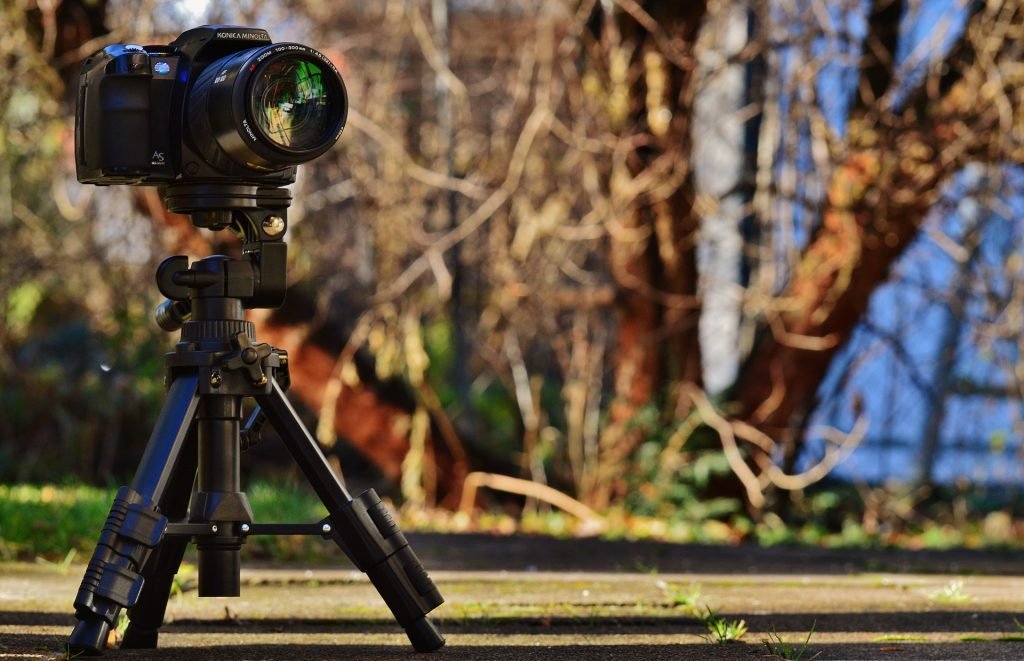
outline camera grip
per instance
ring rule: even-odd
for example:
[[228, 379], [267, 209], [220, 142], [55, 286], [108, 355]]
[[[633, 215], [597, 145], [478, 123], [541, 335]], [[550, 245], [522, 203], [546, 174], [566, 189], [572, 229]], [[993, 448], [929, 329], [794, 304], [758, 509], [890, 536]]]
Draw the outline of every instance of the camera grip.
[[101, 170], [108, 175], [145, 177], [150, 173], [152, 156], [150, 141], [150, 75], [141, 74], [108, 76], [99, 82], [102, 111], [99, 118], [100, 128], [99, 133], [101, 144]]

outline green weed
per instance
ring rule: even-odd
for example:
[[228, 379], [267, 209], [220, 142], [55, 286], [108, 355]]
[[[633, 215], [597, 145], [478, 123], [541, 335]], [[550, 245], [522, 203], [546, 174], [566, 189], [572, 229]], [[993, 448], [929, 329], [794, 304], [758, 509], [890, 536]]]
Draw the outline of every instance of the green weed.
[[172, 584], [170, 593], [171, 597], [184, 595], [186, 592], [197, 589], [198, 585], [198, 570], [196, 566], [188, 562], [182, 562], [177, 572], [172, 579]]
[[705, 606], [708, 615], [702, 620], [709, 633], [702, 636], [707, 642], [721, 644], [733, 642], [739, 642], [742, 637], [747, 633], [748, 628], [744, 620], [734, 620], [730, 621], [720, 617], [713, 612], [710, 607]]
[[1019, 633], [1005, 635], [997, 637], [993, 639], [977, 635], [971, 635], [960, 637], [960, 642], [987, 642], [993, 640], [1000, 642], [1024, 642], [1024, 625], [1017, 618], [1013, 618], [1014, 623]]
[[71, 654], [69, 649], [66, 646], [58, 656], [52, 657], [47, 661], [70, 661], [81, 658], [85, 655], [85, 651], [76, 652], [75, 654]]
[[1017, 618], [1013, 618], [1014, 623], [1017, 628], [1019, 633], [1006, 635], [998, 637], [996, 640], [1000, 642], [1024, 642], [1024, 625]]
[[699, 584], [691, 584], [688, 589], [684, 589], [679, 586], [668, 584], [667, 589], [669, 598], [674, 606], [696, 617], [700, 617], [701, 613], [701, 589]]
[[62, 575], [67, 575], [71, 565], [78, 553], [76, 549], [72, 548], [67, 552], [62, 560], [58, 562], [53, 562], [43, 557], [36, 556], [36, 563], [49, 566], [55, 569]]
[[120, 643], [124, 638], [125, 633], [130, 623], [128, 616], [127, 611], [122, 610], [119, 614], [115, 629], [116, 633], [116, 640]]
[[699, 619], [707, 630], [707, 634], [701, 635], [706, 641], [720, 644], [739, 641], [746, 633], [748, 628], [744, 620], [727, 620], [718, 616], [708, 605], [702, 604], [706, 614], [702, 614], [701, 591], [699, 584], [691, 584], [688, 589], [684, 589], [677, 585], [664, 583], [659, 580], [659, 585], [666, 591], [670, 600], [675, 607], [683, 610], [688, 614]]
[[[816, 621], [814, 621], [810, 630], [807, 635], [806, 639], [800, 644], [792, 644], [784, 642], [774, 629], [768, 635], [768, 639], [761, 641], [769, 654], [775, 657], [791, 661], [803, 661], [805, 654], [810, 652], [808, 646], [816, 626]], [[822, 653], [818, 652], [811, 656], [807, 657], [806, 661], [812, 661]]]
[[959, 579], [955, 579], [941, 589], [929, 594], [929, 598], [940, 603], [964, 603], [970, 601], [971, 597], [964, 591], [964, 586], [963, 581]]

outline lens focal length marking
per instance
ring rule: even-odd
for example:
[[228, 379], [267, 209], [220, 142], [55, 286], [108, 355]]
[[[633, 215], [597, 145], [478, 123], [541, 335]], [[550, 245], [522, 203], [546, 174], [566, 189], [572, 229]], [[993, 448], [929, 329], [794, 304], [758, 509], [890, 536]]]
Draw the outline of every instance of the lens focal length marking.
[[242, 120], [242, 124], [246, 132], [252, 141], [257, 141], [257, 137], [250, 126], [247, 119]]

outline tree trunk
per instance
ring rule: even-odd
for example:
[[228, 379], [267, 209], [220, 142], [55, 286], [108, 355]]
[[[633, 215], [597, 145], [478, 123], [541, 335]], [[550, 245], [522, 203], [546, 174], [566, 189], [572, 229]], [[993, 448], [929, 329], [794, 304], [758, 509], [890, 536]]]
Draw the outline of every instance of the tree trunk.
[[701, 382], [697, 295], [697, 241], [698, 219], [694, 211], [695, 192], [694, 175], [690, 167], [693, 88], [695, 65], [693, 50], [706, 9], [704, 1], [680, 3], [672, 0], [627, 3], [604, 23], [601, 35], [613, 89], [608, 103], [614, 123], [617, 92], [625, 98], [626, 108], [619, 127], [623, 138], [637, 144], [613, 170], [610, 185], [614, 208], [621, 209], [620, 225], [610, 233], [610, 267], [616, 285], [617, 339], [613, 348], [614, 396], [610, 409], [610, 423], [601, 436], [601, 456], [594, 494], [583, 494], [593, 506], [602, 507], [624, 491], [623, 468], [629, 456], [650, 431], [632, 423], [643, 408], [673, 403], [684, 411], [690, 404], [677, 400], [680, 384]]
[[626, 162], [633, 182], [651, 172], [662, 170], [671, 190], [655, 188], [641, 193], [630, 205], [621, 231], [613, 232], [610, 247], [612, 270], [617, 286], [618, 337], [614, 352], [615, 398], [611, 413], [613, 423], [624, 424], [642, 407], [658, 403], [659, 394], [670, 396], [678, 383], [701, 383], [701, 363], [698, 337], [697, 274], [696, 248], [698, 219], [694, 211], [694, 175], [688, 164], [692, 148], [691, 134], [694, 67], [692, 52], [706, 8], [706, 2], [680, 3], [668, 0], [638, 3], [646, 14], [622, 14], [615, 16], [620, 43], [612, 47], [631, 49], [628, 129], [643, 138]]
[[[970, 160], [993, 158], [991, 138], [1000, 131], [998, 112], [977, 112], [979, 100], [1002, 91], [989, 85], [987, 67], [1006, 55], [1000, 45], [981, 64], [975, 56], [971, 28], [949, 58], [947, 73], [941, 78], [928, 78], [900, 111], [890, 109], [881, 97], [893, 74], [882, 51], [894, 52], [893, 17], [901, 14], [897, 4], [880, 0], [872, 12], [858, 99], [848, 124], [848, 152], [830, 179], [823, 223], [806, 250], [780, 298], [779, 312], [767, 324], [745, 365], [734, 393], [743, 419], [777, 440], [798, 442], [833, 357], [850, 336], [867, 309], [871, 294], [887, 279], [891, 267], [913, 239], [944, 184]], [[1020, 9], [1013, 14], [1014, 25], [1020, 29]]]

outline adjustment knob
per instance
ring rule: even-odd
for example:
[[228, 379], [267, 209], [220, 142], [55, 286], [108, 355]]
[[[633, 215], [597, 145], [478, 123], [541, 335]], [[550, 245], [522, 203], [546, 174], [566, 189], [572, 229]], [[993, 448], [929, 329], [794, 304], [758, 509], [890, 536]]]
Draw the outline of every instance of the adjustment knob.
[[262, 360], [272, 353], [273, 349], [270, 344], [263, 343], [253, 344], [248, 334], [243, 332], [235, 335], [232, 342], [238, 350], [229, 356], [224, 363], [224, 367], [229, 370], [244, 370], [248, 375], [250, 382], [256, 385], [266, 385], [267, 377], [263, 370]]

